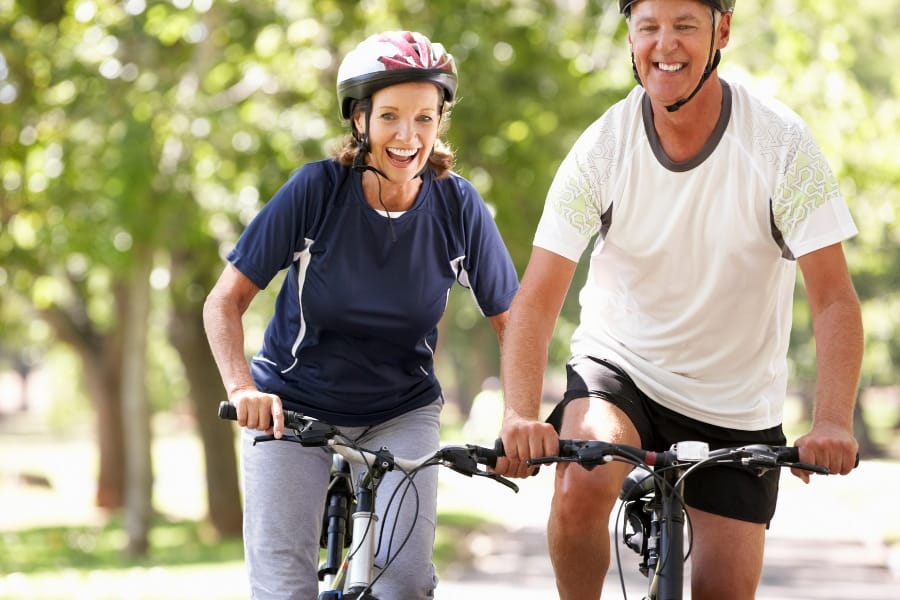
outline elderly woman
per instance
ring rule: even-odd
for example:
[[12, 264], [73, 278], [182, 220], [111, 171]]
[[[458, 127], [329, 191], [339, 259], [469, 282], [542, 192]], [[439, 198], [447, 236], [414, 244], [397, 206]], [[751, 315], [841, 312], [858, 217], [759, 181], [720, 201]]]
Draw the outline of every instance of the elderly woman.
[[[338, 73], [337, 89], [342, 117], [349, 120], [350, 136], [334, 157], [300, 167], [251, 222], [227, 257], [228, 263], [206, 302], [204, 317], [209, 340], [229, 398], [243, 427], [241, 459], [245, 498], [245, 552], [253, 598], [316, 598], [320, 530], [331, 459], [323, 449], [284, 443], [252, 444], [254, 430], [272, 430], [281, 437], [285, 407], [339, 426], [345, 435], [372, 449], [386, 446], [398, 456], [419, 456], [439, 446], [439, 418], [444, 399], [433, 367], [438, 325], [454, 281], [470, 288], [478, 306], [502, 339], [507, 312], [518, 285], [515, 269], [484, 201], [469, 182], [451, 171], [454, 155], [439, 138], [458, 86], [455, 62], [442, 46], [415, 32], [386, 32], [366, 39], [344, 58]], [[437, 469], [428, 469], [415, 477], [417, 500], [387, 507], [395, 488], [404, 484], [401, 474], [388, 474], [379, 492], [379, 549], [376, 572], [391, 564], [376, 581], [373, 594], [395, 600], [433, 597], [436, 579], [431, 559], [436, 513]], [[242, 315], [256, 295], [283, 269], [288, 269], [261, 347], [248, 366], [244, 355]]]

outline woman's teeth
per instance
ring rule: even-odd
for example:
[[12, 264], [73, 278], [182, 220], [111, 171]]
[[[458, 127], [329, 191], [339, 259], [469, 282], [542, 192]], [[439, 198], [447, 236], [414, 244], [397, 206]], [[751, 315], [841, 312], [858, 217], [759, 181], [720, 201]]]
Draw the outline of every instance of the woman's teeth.
[[413, 156], [417, 153], [418, 149], [407, 149], [395, 148], [391, 148], [387, 151], [393, 155], [404, 158], [408, 158]]

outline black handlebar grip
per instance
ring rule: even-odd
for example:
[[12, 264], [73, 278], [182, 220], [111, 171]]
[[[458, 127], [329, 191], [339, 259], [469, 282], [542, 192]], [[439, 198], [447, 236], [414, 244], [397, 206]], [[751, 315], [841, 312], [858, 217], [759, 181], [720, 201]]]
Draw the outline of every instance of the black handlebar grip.
[[475, 452], [476, 462], [487, 466], [493, 469], [496, 465], [498, 455], [495, 449], [478, 446], [470, 446]]
[[784, 462], [789, 462], [794, 463], [799, 462], [799, 448], [794, 446], [785, 448], [783, 452], [780, 457]]
[[[501, 438], [497, 438], [494, 443], [494, 452], [498, 458], [506, 456], [503, 442]], [[536, 467], [530, 476], [537, 476], [540, 470], [540, 467]], [[494, 467], [496, 464], [490, 466]]]
[[227, 401], [221, 401], [218, 408], [218, 416], [220, 419], [231, 420], [237, 420], [237, 416], [236, 407]]
[[[800, 461], [799, 454], [799, 448], [795, 446], [785, 448], [784, 452], [781, 457], [785, 462], [789, 462], [796, 463]], [[860, 456], [858, 452], [856, 453], [854, 468], [858, 467], [860, 462]]]
[[497, 438], [494, 443], [494, 451], [497, 457], [505, 457], [505, 451], [503, 442], [501, 438]]

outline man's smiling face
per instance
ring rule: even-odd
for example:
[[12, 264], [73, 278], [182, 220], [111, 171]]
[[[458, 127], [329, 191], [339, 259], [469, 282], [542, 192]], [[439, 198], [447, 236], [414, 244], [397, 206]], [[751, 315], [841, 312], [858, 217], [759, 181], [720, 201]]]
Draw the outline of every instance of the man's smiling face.
[[730, 15], [721, 17], [706, 4], [697, 0], [642, 0], [631, 6], [628, 37], [638, 75], [643, 86], [651, 98], [667, 105], [689, 96], [697, 85], [710, 59], [710, 43], [715, 13], [718, 29], [714, 48], [722, 48], [726, 44]]

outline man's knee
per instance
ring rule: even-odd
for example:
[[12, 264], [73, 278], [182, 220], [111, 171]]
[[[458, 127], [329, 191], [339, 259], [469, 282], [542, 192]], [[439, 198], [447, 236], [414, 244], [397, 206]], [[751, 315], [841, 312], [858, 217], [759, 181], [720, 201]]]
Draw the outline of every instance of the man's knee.
[[606, 527], [610, 513], [616, 501], [620, 485], [616, 478], [593, 471], [589, 472], [577, 465], [558, 466], [557, 481], [553, 499], [551, 517], [559, 527], [566, 529], [579, 529], [596, 526]]

